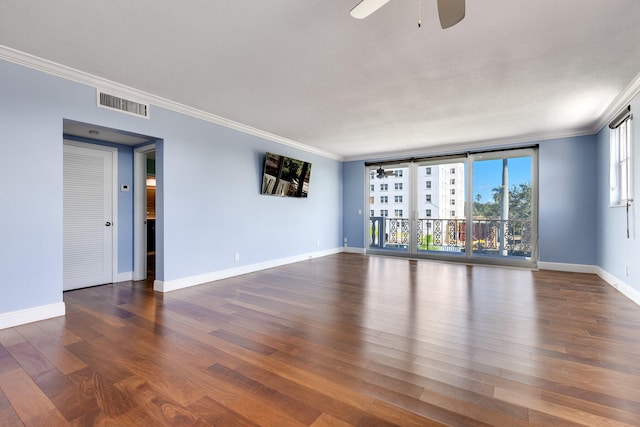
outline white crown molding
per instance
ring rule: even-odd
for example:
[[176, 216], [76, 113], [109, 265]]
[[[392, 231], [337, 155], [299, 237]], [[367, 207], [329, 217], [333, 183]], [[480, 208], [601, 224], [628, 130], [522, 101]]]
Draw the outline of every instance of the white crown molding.
[[456, 154], [467, 151], [497, 149], [524, 147], [536, 142], [548, 140], [593, 135], [595, 132], [590, 128], [562, 132], [544, 133], [536, 133], [496, 139], [491, 139], [457, 143], [399, 151], [350, 156], [345, 157], [342, 161], [381, 161], [393, 159], [419, 157], [438, 156]]
[[0, 59], [65, 79], [93, 87], [125, 97], [130, 97], [140, 102], [149, 104], [232, 129], [240, 132], [285, 145], [327, 158], [342, 161], [343, 157], [314, 147], [237, 122], [146, 92], [81, 71], [1, 45], [0, 46]]
[[611, 120], [624, 108], [629, 105], [633, 98], [640, 93], [640, 72], [632, 81], [623, 92], [618, 95], [614, 100], [604, 111], [601, 115], [600, 118], [594, 127], [594, 133], [598, 133]]

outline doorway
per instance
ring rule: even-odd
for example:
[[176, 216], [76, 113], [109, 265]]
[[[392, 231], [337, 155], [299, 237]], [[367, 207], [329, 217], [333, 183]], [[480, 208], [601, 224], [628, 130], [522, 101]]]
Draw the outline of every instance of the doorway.
[[134, 156], [134, 182], [137, 188], [145, 189], [135, 193], [134, 202], [134, 271], [133, 280], [139, 281], [144, 280], [153, 283], [157, 276], [157, 264], [158, 250], [157, 227], [158, 213], [156, 206], [159, 175], [156, 160], [156, 144], [152, 143], [135, 149]]
[[[142, 164], [138, 164], [137, 156], [141, 153], [151, 152], [155, 153], [157, 138], [87, 123], [63, 119], [63, 135], [65, 140], [69, 140], [99, 149], [114, 150], [113, 162], [114, 166], [113, 180], [114, 196], [113, 219], [109, 221], [111, 225], [113, 237], [112, 277], [110, 281], [104, 283], [134, 280], [145, 280], [149, 269], [155, 273], [155, 266], [147, 266], [146, 241], [147, 236], [146, 229], [146, 161], [144, 156]], [[159, 246], [154, 239], [155, 253]], [[81, 258], [87, 255], [80, 253]], [[140, 233], [143, 238], [137, 238]], [[80, 287], [92, 285], [86, 284]]]

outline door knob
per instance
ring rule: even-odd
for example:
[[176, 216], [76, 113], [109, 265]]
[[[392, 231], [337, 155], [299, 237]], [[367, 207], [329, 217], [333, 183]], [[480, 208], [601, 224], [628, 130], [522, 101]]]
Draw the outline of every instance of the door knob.
[[108, 221], [105, 223], [106, 224], [104, 225], [108, 227], [112, 225], [112, 223]]

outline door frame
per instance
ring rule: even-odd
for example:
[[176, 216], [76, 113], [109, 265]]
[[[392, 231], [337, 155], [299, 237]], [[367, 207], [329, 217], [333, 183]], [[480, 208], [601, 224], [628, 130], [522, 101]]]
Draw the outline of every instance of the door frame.
[[103, 145], [77, 141], [63, 138], [63, 151], [65, 145], [78, 147], [87, 149], [104, 151], [112, 153], [112, 209], [111, 216], [112, 220], [111, 231], [112, 250], [111, 263], [111, 281], [107, 283], [113, 283], [118, 277], [118, 227], [119, 223], [118, 212], [118, 151], [117, 147], [107, 146]]
[[[538, 202], [538, 146], [527, 146], [523, 147], [497, 149], [485, 151], [469, 152], [439, 156], [372, 162], [365, 162], [365, 190], [364, 194], [366, 210], [364, 225], [364, 231], [365, 253], [414, 258], [430, 259], [444, 261], [532, 268], [537, 268], [539, 261]], [[418, 168], [421, 163], [444, 160], [446, 164], [449, 160], [458, 159], [465, 163], [465, 218], [466, 230], [473, 230], [473, 217], [472, 213], [473, 199], [472, 189], [473, 179], [473, 162], [479, 159], [504, 158], [506, 153], [510, 154], [505, 157], [515, 157], [519, 154], [525, 154], [531, 158], [531, 206], [532, 210], [531, 231], [534, 242], [530, 259], [517, 259], [505, 257], [486, 257], [474, 256], [471, 245], [471, 240], [468, 233], [465, 243], [465, 256], [453, 256], [449, 254], [419, 253], [417, 249], [416, 234], [416, 221], [418, 217], [417, 204], [417, 183]], [[392, 169], [407, 167], [409, 175], [410, 193], [409, 199], [410, 213], [408, 217], [409, 225], [409, 242], [407, 251], [397, 251], [373, 247], [369, 243], [371, 239], [370, 199], [371, 173], [377, 166]]]
[[134, 231], [134, 266], [132, 280], [137, 281], [147, 279], [147, 248], [146, 193], [146, 185], [147, 153], [156, 151], [156, 144], [153, 143], [134, 149]]

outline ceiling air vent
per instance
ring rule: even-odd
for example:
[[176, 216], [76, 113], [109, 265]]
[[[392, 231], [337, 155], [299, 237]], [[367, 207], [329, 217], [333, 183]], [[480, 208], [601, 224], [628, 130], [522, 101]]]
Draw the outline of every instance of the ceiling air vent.
[[149, 116], [149, 105], [134, 101], [98, 90], [98, 106], [130, 114], [141, 117], [148, 118]]

